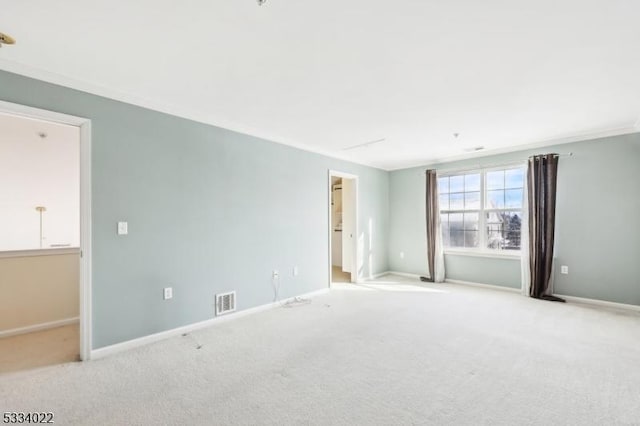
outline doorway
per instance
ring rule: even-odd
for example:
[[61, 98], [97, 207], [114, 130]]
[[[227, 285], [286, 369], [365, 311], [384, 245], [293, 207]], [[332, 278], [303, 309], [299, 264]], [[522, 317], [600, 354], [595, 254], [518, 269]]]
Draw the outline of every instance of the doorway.
[[32, 368], [64, 362], [89, 359], [91, 351], [91, 309], [90, 180], [90, 163], [91, 133], [90, 120], [0, 101], [0, 148], [3, 154], [1, 193], [3, 194], [0, 229], [0, 279], [5, 293], [3, 297], [8, 307], [0, 318], [0, 356], [5, 372]]
[[359, 274], [357, 237], [358, 233], [357, 206], [358, 177], [351, 174], [330, 170], [329, 175], [329, 272], [330, 284], [335, 283], [354, 283], [358, 281]]

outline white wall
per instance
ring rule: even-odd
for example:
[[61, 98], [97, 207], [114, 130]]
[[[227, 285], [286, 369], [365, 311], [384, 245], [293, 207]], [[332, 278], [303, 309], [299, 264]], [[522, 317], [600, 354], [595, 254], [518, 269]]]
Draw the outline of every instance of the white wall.
[[19, 257], [0, 257], [0, 332], [10, 330], [78, 317], [79, 313], [79, 254], [75, 249], [72, 253], [56, 254], [52, 251], [34, 255]]
[[[79, 246], [79, 128], [0, 114], [0, 251], [34, 249], [40, 248], [39, 215], [35, 206], [45, 206], [47, 211], [43, 213], [43, 249], [58, 245]], [[38, 133], [45, 133], [46, 137], [41, 137]]]

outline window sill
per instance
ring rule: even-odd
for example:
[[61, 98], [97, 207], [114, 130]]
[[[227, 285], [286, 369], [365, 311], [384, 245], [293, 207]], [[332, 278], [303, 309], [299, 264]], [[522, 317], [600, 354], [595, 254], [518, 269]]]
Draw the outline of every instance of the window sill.
[[490, 251], [468, 250], [464, 250], [446, 249], [444, 252], [445, 255], [466, 256], [477, 257], [481, 257], [498, 259], [502, 259], [519, 260], [521, 257], [521, 251], [505, 253], [498, 253]]
[[77, 247], [67, 247], [63, 248], [37, 249], [24, 250], [6, 251], [0, 251], [0, 259], [5, 258], [27, 257], [46, 256], [57, 255], [74, 254], [78, 254], [81, 250]]

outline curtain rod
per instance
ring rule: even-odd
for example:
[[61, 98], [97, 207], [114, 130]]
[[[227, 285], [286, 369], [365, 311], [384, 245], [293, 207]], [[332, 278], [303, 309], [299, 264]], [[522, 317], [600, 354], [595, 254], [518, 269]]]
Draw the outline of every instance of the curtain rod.
[[[456, 168], [447, 168], [439, 169], [436, 167], [437, 172], [444, 172], [448, 173], [453, 172], [461, 172], [486, 168], [503, 167], [501, 166], [507, 167], [520, 165], [526, 162], [531, 157], [536, 155], [532, 155], [523, 159], [503, 162], [499, 163], [485, 164], [476, 164], [467, 166], [463, 166]], [[559, 154], [551, 153], [561, 158], [565, 158], [574, 156], [572, 151], [567, 153]], [[428, 168], [424, 172], [426, 175]]]

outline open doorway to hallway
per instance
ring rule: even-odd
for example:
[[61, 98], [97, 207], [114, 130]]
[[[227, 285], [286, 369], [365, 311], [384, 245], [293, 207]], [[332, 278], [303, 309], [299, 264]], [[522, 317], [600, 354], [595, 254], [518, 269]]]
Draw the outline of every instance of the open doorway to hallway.
[[330, 170], [329, 179], [330, 202], [329, 217], [330, 251], [330, 283], [343, 283], [356, 282], [358, 277], [357, 252], [357, 176]]
[[80, 127], [5, 113], [0, 113], [0, 286], [2, 293], [0, 300], [0, 373], [27, 369], [78, 360], [80, 353], [80, 170]]

